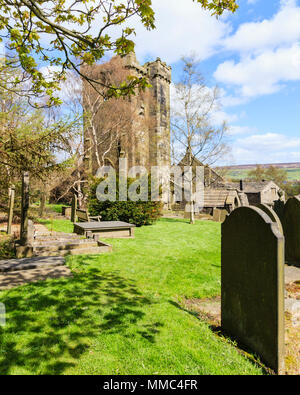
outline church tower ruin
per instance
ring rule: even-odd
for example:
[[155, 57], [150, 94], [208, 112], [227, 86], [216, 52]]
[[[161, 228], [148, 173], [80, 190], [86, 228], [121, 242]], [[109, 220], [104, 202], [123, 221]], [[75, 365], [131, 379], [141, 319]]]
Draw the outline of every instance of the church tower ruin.
[[[140, 77], [147, 77], [152, 87], [125, 99], [119, 99], [113, 111], [115, 116], [120, 115], [124, 123], [122, 131], [117, 135], [114, 128], [108, 132], [109, 128], [103, 121], [105, 116], [109, 118], [109, 114], [105, 112], [105, 106], [99, 106], [99, 111], [89, 122], [85, 122], [84, 130], [85, 166], [91, 174], [95, 174], [100, 165], [111, 165], [117, 168], [119, 157], [126, 157], [128, 161], [128, 167], [137, 166], [143, 166], [149, 171], [152, 166], [170, 166], [170, 96], [171, 68], [158, 58], [153, 62], [149, 62], [142, 66], [138, 62], [134, 53], [132, 53], [123, 58], [116, 57], [104, 65], [96, 65], [89, 67], [89, 73], [92, 78], [101, 79], [105, 73], [114, 62], [119, 62], [123, 71], [129, 75]], [[85, 113], [92, 112], [92, 106], [103, 99], [84, 82], [83, 87], [83, 104]], [[123, 118], [120, 112], [124, 111]]]

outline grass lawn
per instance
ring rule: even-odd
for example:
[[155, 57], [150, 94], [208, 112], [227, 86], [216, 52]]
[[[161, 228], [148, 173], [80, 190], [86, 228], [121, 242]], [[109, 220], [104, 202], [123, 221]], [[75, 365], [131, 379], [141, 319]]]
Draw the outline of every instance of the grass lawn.
[[51, 231], [61, 232], [72, 233], [74, 225], [73, 224], [70, 220], [64, 219], [38, 219], [37, 222], [44, 225]]
[[207, 323], [200, 320], [192, 313], [180, 308], [182, 297], [210, 297], [220, 294], [220, 225], [212, 222], [197, 222], [193, 227], [183, 220], [162, 219], [154, 226], [137, 228], [135, 239], [112, 239], [113, 253], [96, 256], [76, 256], [68, 258], [68, 264], [74, 272], [74, 278], [50, 280], [24, 286], [0, 293], [0, 301], [5, 303], [7, 311], [7, 326], [0, 329], [0, 374], [217, 374], [262, 374], [262, 370], [240, 354], [236, 348], [212, 332]]

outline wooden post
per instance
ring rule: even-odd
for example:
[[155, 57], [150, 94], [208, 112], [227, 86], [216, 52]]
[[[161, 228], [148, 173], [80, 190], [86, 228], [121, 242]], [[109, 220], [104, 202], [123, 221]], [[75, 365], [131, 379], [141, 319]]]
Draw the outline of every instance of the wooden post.
[[76, 222], [76, 218], [77, 202], [77, 197], [74, 193], [72, 200], [71, 218], [71, 222]]
[[22, 178], [22, 193], [21, 214], [21, 238], [20, 236], [21, 245], [25, 245], [28, 244], [28, 221], [29, 199], [29, 174], [28, 172], [24, 172]]
[[10, 189], [9, 203], [8, 216], [7, 233], [8, 234], [10, 235], [12, 232], [11, 230], [12, 226], [13, 216], [14, 206], [15, 192], [15, 188], [13, 185]]

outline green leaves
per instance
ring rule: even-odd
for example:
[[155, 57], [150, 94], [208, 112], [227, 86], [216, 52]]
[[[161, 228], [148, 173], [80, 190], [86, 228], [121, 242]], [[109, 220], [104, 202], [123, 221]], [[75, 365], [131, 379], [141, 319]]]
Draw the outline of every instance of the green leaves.
[[[18, 57], [19, 63], [27, 77], [31, 77], [31, 84], [32, 94], [39, 98], [46, 96], [48, 105], [58, 104], [55, 90], [59, 89], [59, 82], [66, 74], [68, 70], [73, 69], [79, 73], [82, 65], [92, 65], [102, 59], [110, 51], [122, 56], [134, 51], [134, 42], [132, 38], [135, 34], [134, 28], [128, 25], [133, 15], [137, 16], [145, 27], [150, 30], [155, 28], [155, 17], [151, 0], [121, 0], [117, 2], [113, 0], [84, 0], [80, 2], [85, 6], [80, 7], [76, 1], [71, 4], [65, 0], [54, 0], [47, 2], [40, 0], [35, 1], [23, 0], [16, 2], [9, 0], [0, 0], [0, 32], [5, 38], [6, 47]], [[130, 94], [134, 85], [144, 89], [146, 82], [143, 79], [117, 87], [105, 87], [98, 80], [93, 80], [93, 86], [102, 90], [103, 96], [120, 96]], [[234, 12], [237, 8], [236, 0], [191, 0], [197, 2], [202, 7], [210, 11], [214, 15], [219, 16], [226, 10]], [[45, 77], [38, 69], [47, 61], [47, 65], [54, 65], [60, 68], [60, 73]], [[115, 26], [124, 27], [119, 37], [113, 39], [112, 32], [116, 31]], [[88, 76], [81, 73], [81, 77], [88, 80]], [[16, 78], [15, 85], [21, 83]]]

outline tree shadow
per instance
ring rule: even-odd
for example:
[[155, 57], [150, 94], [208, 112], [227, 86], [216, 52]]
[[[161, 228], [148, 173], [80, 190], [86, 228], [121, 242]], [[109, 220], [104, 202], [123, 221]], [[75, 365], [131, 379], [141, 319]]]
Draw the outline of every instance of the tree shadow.
[[204, 314], [188, 309], [176, 302], [169, 300], [169, 303], [173, 306], [187, 313], [192, 316], [199, 321], [206, 322], [209, 328], [216, 336], [232, 346], [235, 347], [237, 351], [247, 359], [254, 365], [262, 369], [262, 372], [267, 375], [275, 375], [274, 371], [262, 363], [260, 359], [257, 355], [253, 354], [252, 350], [244, 344], [241, 343], [229, 333], [225, 332], [221, 325], [221, 322], [217, 320], [214, 320], [212, 316]]
[[182, 217], [174, 218], [162, 217], [161, 219], [160, 217], [160, 222], [173, 223], [184, 223], [189, 224], [189, 219], [185, 219]]
[[158, 322], [150, 322], [145, 315], [148, 309], [154, 302], [140, 292], [133, 280], [122, 277], [118, 272], [104, 272], [100, 268], [90, 267], [87, 263], [91, 263], [95, 258], [77, 257], [72, 277], [33, 283], [4, 292], [1, 296], [1, 302], [5, 304], [7, 315], [7, 323], [5, 327], [0, 327], [0, 374], [9, 374], [14, 369], [22, 368], [32, 373], [43, 374], [61, 374], [68, 368], [76, 365], [77, 361], [91, 346], [91, 340], [101, 335], [118, 333], [125, 337], [132, 336], [143, 338], [153, 343], [162, 325]]

